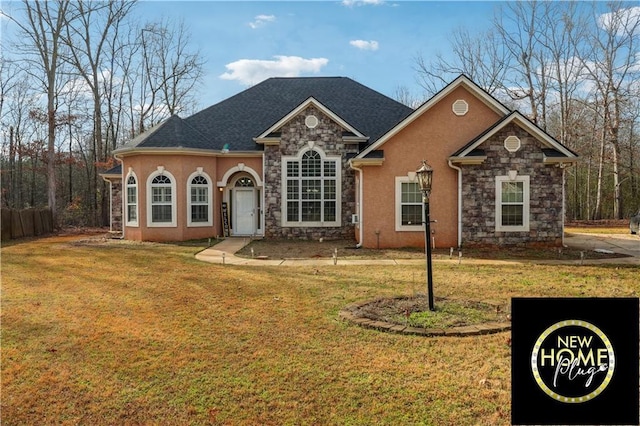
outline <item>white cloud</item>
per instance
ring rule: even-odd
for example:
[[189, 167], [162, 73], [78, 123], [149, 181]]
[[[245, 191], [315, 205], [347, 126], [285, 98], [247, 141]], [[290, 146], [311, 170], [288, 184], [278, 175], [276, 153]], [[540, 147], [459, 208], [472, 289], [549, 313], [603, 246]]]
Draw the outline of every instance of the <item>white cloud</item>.
[[377, 41], [373, 40], [368, 41], [364, 40], [353, 40], [348, 43], [353, 46], [359, 49], [364, 50], [369, 50], [373, 51], [378, 50], [379, 46], [379, 44]]
[[325, 58], [313, 58], [307, 59], [296, 56], [286, 56], [278, 55], [272, 60], [243, 59], [230, 63], [225, 66], [228, 71], [219, 76], [222, 79], [239, 81], [241, 84], [248, 85], [256, 84], [270, 77], [295, 77], [299, 76], [303, 73], [318, 73], [322, 68], [328, 64], [329, 60]]
[[342, 5], [348, 7], [358, 6], [373, 5], [380, 5], [384, 3], [386, 1], [382, 0], [342, 0]]
[[600, 28], [607, 30], [611, 30], [615, 31], [616, 35], [621, 36], [629, 32], [633, 32], [637, 33], [640, 29], [640, 6], [620, 9], [616, 11], [600, 15], [598, 19], [598, 24]]
[[248, 24], [252, 29], [256, 29], [265, 25], [270, 22], [274, 22], [277, 18], [273, 15], [257, 15], [254, 19], [254, 21]]

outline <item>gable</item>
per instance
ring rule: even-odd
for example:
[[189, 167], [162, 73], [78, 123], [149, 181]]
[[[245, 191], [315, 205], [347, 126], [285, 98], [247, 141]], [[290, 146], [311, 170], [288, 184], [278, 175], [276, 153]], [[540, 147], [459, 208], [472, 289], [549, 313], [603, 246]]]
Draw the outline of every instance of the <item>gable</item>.
[[[464, 96], [473, 102], [481, 109], [483, 109], [499, 117], [508, 114], [509, 110], [498, 101], [465, 76], [461, 75], [434, 96], [419, 107], [412, 113], [383, 135], [359, 154], [357, 158], [364, 158], [369, 156], [371, 152], [380, 149], [387, 142], [422, 117], [432, 113], [432, 111], [440, 108], [444, 108], [449, 110], [451, 116], [464, 117], [467, 113], [461, 114], [464, 109], [458, 99], [453, 99], [452, 95], [463, 92], [468, 96]], [[465, 101], [468, 107], [469, 101]]]
[[352, 126], [346, 121], [312, 97], [311, 97], [298, 106], [254, 139], [257, 143], [268, 144], [277, 144], [280, 138], [280, 131], [283, 126], [301, 113], [305, 113], [310, 110], [314, 112], [308, 114], [305, 118], [306, 127], [311, 129], [317, 127], [317, 116], [318, 112], [322, 114], [341, 127], [343, 131], [352, 142], [365, 142], [369, 139], [357, 129]]
[[[477, 137], [472, 140], [459, 150], [453, 153], [449, 159], [455, 163], [481, 163], [485, 160], [484, 152], [481, 148], [485, 142], [497, 135], [502, 131], [512, 125], [518, 126], [541, 144], [540, 149], [544, 163], [569, 163], [577, 161], [577, 154], [576, 154], [556, 140], [517, 111], [515, 111], [503, 117]], [[503, 142], [505, 147], [505, 153], [512, 149], [516, 149], [517, 141], [512, 136], [508, 136]]]

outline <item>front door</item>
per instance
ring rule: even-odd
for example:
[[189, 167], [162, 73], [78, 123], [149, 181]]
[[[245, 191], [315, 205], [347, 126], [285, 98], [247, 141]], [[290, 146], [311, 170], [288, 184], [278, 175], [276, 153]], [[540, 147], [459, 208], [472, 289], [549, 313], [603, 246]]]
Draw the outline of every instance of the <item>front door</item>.
[[252, 188], [235, 188], [234, 192], [235, 196], [235, 201], [234, 234], [239, 235], [253, 235], [256, 230], [256, 221], [255, 190]]

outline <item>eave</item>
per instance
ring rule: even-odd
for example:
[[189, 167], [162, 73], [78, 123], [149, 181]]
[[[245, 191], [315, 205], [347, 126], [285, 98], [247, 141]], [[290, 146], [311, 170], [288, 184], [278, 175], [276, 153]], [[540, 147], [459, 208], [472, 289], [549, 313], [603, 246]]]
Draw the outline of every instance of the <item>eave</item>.
[[350, 165], [355, 167], [370, 166], [379, 166], [383, 165], [384, 161], [384, 158], [354, 158], [350, 160], [349, 161]]
[[577, 163], [578, 159], [576, 158], [560, 157], [551, 157], [543, 156], [543, 163], [548, 164], [559, 164], [572, 165], [576, 163]]
[[485, 162], [487, 158], [487, 156], [477, 156], [465, 157], [453, 156], [448, 158], [448, 160], [455, 164], [464, 165], [477, 165], [481, 164]]
[[169, 147], [165, 148], [161, 147], [135, 147], [131, 148], [121, 148], [112, 152], [116, 158], [121, 158], [134, 155], [187, 155], [213, 157], [259, 157], [263, 155], [263, 151], [226, 151], [220, 150], [202, 149], [175, 147]]
[[111, 179], [118, 179], [122, 178], [121, 174], [114, 174], [100, 173], [99, 176], [104, 180], [108, 182], [110, 178]]

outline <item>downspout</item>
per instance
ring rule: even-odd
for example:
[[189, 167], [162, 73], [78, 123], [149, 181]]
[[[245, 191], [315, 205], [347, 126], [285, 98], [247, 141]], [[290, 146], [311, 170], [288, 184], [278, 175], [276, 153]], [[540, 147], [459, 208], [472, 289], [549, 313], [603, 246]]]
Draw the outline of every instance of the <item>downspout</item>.
[[360, 168], [354, 166], [350, 159], [349, 164], [351, 169], [358, 171], [359, 175], [358, 184], [358, 213], [357, 211], [358, 216], [359, 238], [359, 242], [356, 244], [356, 248], [361, 248], [363, 244], [363, 215], [362, 216], [363, 204], [362, 202], [363, 198], [363, 170]]
[[458, 171], [458, 213], [458, 224], [457, 228], [458, 240], [458, 248], [461, 248], [462, 244], [462, 170], [460, 167], [454, 166], [451, 160], [448, 160], [449, 167], [453, 169]]

